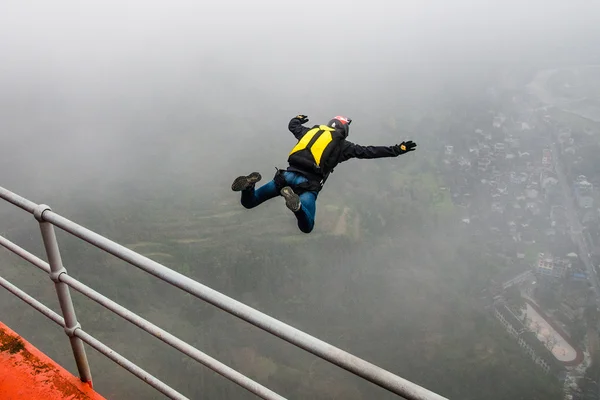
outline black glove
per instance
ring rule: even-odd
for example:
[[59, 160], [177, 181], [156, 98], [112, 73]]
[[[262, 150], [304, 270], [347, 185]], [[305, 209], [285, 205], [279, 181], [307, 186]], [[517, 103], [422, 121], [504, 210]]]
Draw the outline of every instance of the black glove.
[[299, 119], [301, 124], [303, 124], [309, 121], [309, 118], [305, 115], [300, 114], [295, 117], [295, 119]]
[[418, 145], [412, 141], [407, 141], [394, 146], [396, 151], [398, 155], [400, 155], [416, 150], [416, 146]]

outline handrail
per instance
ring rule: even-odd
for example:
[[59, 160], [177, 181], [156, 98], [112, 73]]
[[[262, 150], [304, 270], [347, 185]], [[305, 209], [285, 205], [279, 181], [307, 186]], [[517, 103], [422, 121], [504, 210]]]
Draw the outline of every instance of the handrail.
[[[77, 329], [73, 334], [107, 357], [133, 374], [172, 399], [183, 400], [190, 400], [164, 383], [99, 341], [81, 329]], [[0, 285], [28, 304], [61, 327], [65, 328], [65, 322], [63, 318], [52, 310], [31, 296], [19, 289], [4, 278], [0, 277]]]
[[[0, 244], [50, 274], [51, 279], [55, 282], [63, 315], [70, 315], [69, 302], [72, 308], [68, 287], [73, 288], [105, 307], [157, 337], [191, 357], [262, 398], [269, 399], [282, 399], [284, 398], [221, 363], [140, 317], [78, 281], [68, 275], [62, 263], [52, 227], [55, 226], [187, 292], [241, 319], [357, 375], [369, 381], [409, 400], [448, 400], [441, 396], [314, 337], [208, 287], [106, 238], [55, 213], [45, 204], [38, 205], [0, 186], [0, 197], [30, 213], [39, 221], [49, 262], [45, 263], [40, 259], [5, 239], [0, 239]], [[69, 326], [65, 330], [70, 337], [79, 339], [81, 328], [75, 319], [73, 310]], [[82, 358], [74, 346], [74, 353], [83, 381], [85, 377], [79, 364]]]
[[[284, 400], [284, 398], [254, 382], [248, 378], [204, 353], [180, 339], [157, 326], [138, 315], [99, 293], [67, 274], [61, 274], [58, 278], [60, 281], [99, 304], [157, 338], [204, 365], [244, 387], [263, 398], [279, 400]], [[0, 244], [46, 272], [50, 273], [50, 266], [46, 262], [13, 243], [0, 235]]]

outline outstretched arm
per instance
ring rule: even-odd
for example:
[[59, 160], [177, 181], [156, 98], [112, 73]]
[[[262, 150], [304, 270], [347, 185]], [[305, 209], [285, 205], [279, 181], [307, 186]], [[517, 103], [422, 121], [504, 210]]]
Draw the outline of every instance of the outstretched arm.
[[339, 162], [347, 161], [352, 158], [365, 159], [371, 159], [389, 157], [396, 157], [402, 154], [415, 150], [417, 144], [412, 141], [403, 142], [393, 146], [363, 146], [346, 141], [342, 150]]
[[289, 130], [293, 133], [295, 137], [299, 140], [311, 129], [301, 125], [309, 121], [308, 117], [305, 115], [298, 115], [290, 120], [288, 127]]

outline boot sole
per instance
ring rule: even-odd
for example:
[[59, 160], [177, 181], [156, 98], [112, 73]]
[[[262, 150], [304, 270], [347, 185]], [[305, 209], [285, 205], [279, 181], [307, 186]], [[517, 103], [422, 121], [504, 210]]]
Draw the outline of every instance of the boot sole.
[[284, 187], [280, 192], [283, 197], [285, 198], [286, 202], [286, 207], [292, 211], [295, 212], [299, 210], [300, 208], [300, 200], [298, 195], [289, 187]]
[[254, 172], [249, 175], [245, 176], [241, 176], [235, 179], [231, 187], [232, 191], [241, 191], [246, 189], [258, 182], [262, 179], [260, 173]]

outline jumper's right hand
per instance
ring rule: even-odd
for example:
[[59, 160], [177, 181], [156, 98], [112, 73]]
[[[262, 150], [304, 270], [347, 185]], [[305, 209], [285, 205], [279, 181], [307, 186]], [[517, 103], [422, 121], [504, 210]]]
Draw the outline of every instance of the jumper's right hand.
[[295, 118], [299, 120], [301, 124], [303, 124], [309, 121], [309, 118], [305, 115], [299, 114], [301, 115], [297, 115]]

